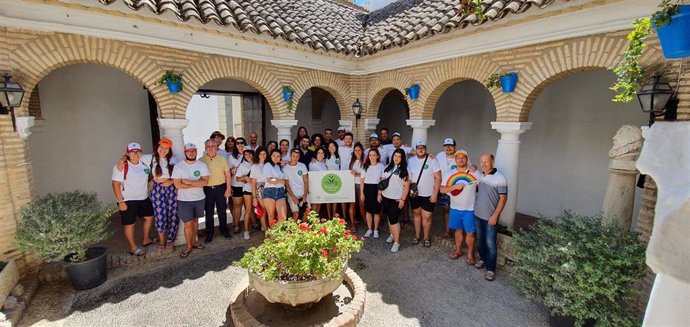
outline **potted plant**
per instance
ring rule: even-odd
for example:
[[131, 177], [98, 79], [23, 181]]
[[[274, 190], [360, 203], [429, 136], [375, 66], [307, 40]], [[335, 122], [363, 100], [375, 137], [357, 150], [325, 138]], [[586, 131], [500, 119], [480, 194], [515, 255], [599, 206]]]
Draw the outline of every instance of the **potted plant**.
[[601, 216], [592, 217], [580, 216], [566, 210], [560, 216], [553, 219], [542, 218], [532, 226], [529, 232], [521, 231], [513, 234], [512, 247], [515, 262], [512, 280], [519, 290], [529, 298], [545, 305], [552, 313], [552, 325], [560, 326], [558, 316], [571, 317], [571, 322], [578, 326], [596, 321], [598, 326], [640, 326], [635, 309], [631, 304], [637, 290], [634, 283], [644, 275], [645, 259], [645, 246], [638, 242], [636, 236], [613, 225], [603, 225]]
[[331, 220], [319, 219], [317, 212], [307, 209], [307, 218], [305, 222], [297, 222], [290, 220], [280, 224], [271, 223], [265, 241], [258, 247], [249, 249], [242, 258], [233, 264], [248, 269], [249, 281], [250, 286], [272, 303], [281, 303], [293, 306], [309, 306], [337, 289], [342, 283], [347, 262], [353, 253], [357, 252], [363, 247], [363, 240], [359, 240], [346, 229], [345, 221], [337, 217]]
[[633, 24], [633, 29], [628, 35], [629, 44], [622, 60], [617, 67], [613, 70], [617, 77], [617, 83], [610, 88], [617, 93], [612, 101], [617, 102], [628, 102], [632, 101], [641, 83], [645, 81], [645, 69], [640, 65], [639, 60], [642, 56], [646, 47], [645, 41], [651, 32], [652, 26], [656, 29], [665, 57], [669, 59], [683, 58], [690, 56], [690, 41], [687, 34], [690, 29], [690, 5], [684, 5], [682, 0], [662, 0], [656, 13], [651, 16], [635, 20]]
[[14, 260], [10, 260], [6, 262], [0, 260], [0, 300], [3, 304], [6, 298], [19, 281], [19, 274], [17, 266]]
[[496, 87], [501, 86], [503, 92], [509, 93], [515, 90], [518, 79], [518, 74], [515, 72], [507, 72], [509, 73], [500, 74], [496, 73], [489, 76], [489, 78], [485, 81], [485, 85], [489, 90]]
[[62, 261], [66, 265], [68, 274], [74, 288], [79, 290], [93, 288], [103, 283], [107, 278], [107, 258], [103, 247], [88, 247], [109, 237], [107, 227], [111, 217], [115, 210], [99, 202], [95, 193], [85, 193], [81, 191], [68, 192], [46, 195], [31, 202], [20, 210], [21, 221], [17, 227], [16, 238], [20, 251], [35, 253], [47, 262]]
[[287, 102], [288, 106], [288, 111], [292, 111], [293, 107], [294, 107], [293, 102], [294, 93], [295, 93], [294, 89], [290, 86], [283, 86], [282, 89], [282, 93], [284, 101]]
[[408, 95], [411, 100], [415, 100], [418, 99], [420, 90], [420, 85], [417, 83], [413, 84], [410, 87], [406, 88], [405, 89], [406, 95]]
[[166, 84], [168, 88], [169, 92], [174, 94], [179, 93], [183, 90], [182, 78], [182, 74], [175, 73], [174, 69], [169, 71], [166, 71], [159, 81], [160, 84]]

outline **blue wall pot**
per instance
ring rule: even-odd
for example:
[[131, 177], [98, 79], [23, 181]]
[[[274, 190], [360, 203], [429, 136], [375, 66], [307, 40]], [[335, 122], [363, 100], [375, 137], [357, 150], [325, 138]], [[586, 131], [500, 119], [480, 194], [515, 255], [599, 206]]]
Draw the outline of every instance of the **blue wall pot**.
[[282, 91], [284, 101], [287, 102], [289, 102], [292, 98], [294, 94], [294, 90], [290, 90], [284, 89]]
[[413, 84], [413, 85], [406, 89], [410, 99], [412, 100], [416, 100], [419, 96], [420, 87], [419, 84]]
[[166, 84], [170, 93], [176, 94], [181, 92], [181, 81], [179, 82], [172, 82], [166, 81]]
[[503, 92], [512, 92], [515, 90], [518, 79], [518, 74], [514, 72], [512, 72], [500, 77], [500, 82]]
[[672, 22], [656, 29], [662, 48], [664, 56], [668, 59], [678, 59], [688, 57], [690, 57], [690, 5], [681, 5], [678, 14], [671, 16]]

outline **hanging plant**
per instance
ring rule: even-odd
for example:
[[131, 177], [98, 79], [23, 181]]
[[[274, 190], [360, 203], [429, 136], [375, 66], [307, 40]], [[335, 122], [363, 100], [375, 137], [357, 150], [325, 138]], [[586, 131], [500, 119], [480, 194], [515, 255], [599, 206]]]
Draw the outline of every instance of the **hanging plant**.
[[290, 112], [293, 111], [294, 107], [293, 99], [295, 91], [294, 90], [291, 86], [283, 86], [282, 89], [283, 98], [285, 102], [287, 102], [288, 111]]
[[518, 74], [515, 72], [510, 72], [501, 74], [495, 73], [489, 76], [485, 82], [486, 89], [490, 89], [501, 86], [504, 93], [505, 92], [512, 92], [515, 90], [518, 78]]
[[473, 14], [477, 17], [478, 21], [481, 21], [485, 19], [485, 16], [481, 4], [481, 0], [461, 0], [460, 5], [461, 12], [466, 16]]
[[412, 100], [414, 100], [418, 99], [420, 90], [420, 85], [417, 83], [413, 84], [410, 87], [406, 88], [405, 87], [405, 92], [408, 97]]
[[175, 73], [173, 69], [165, 72], [159, 81], [159, 84], [164, 84], [168, 86], [169, 92], [173, 93], [173, 94], [181, 92], [183, 89], [182, 78], [182, 74]]
[[619, 64], [613, 71], [617, 78], [617, 82], [610, 89], [618, 93], [612, 100], [614, 102], [628, 102], [632, 101], [640, 85], [644, 81], [645, 73], [645, 69], [640, 65], [639, 60], [642, 56], [646, 47], [645, 41], [651, 32], [651, 28], [654, 27], [658, 29], [671, 24], [673, 16], [679, 13], [681, 0], [662, 0], [659, 6], [659, 10], [652, 16], [635, 20], [633, 24], [633, 29], [627, 36], [629, 43], [628, 47], [624, 54], [623, 60]]

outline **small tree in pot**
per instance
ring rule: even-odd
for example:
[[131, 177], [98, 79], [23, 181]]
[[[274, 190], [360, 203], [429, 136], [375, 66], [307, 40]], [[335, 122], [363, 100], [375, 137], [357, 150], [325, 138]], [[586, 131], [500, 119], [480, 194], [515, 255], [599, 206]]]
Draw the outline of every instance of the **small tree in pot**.
[[[104, 205], [98, 201], [95, 193], [88, 194], [80, 191], [69, 192], [46, 195], [31, 202], [20, 210], [21, 221], [17, 228], [16, 237], [19, 249], [24, 252], [35, 253], [47, 262], [63, 261], [68, 265], [67, 269], [74, 287], [78, 289], [90, 288], [101, 284], [107, 278], [105, 254], [105, 248], [88, 248], [93, 244], [109, 237], [107, 227], [110, 219], [115, 209]], [[82, 269], [93, 269], [85, 276], [79, 276]], [[96, 267], [89, 268], [89, 265], [96, 265]]]
[[587, 320], [596, 320], [597, 326], [639, 326], [638, 316], [631, 304], [637, 292], [634, 283], [644, 274], [645, 260], [645, 247], [637, 241], [636, 234], [621, 230], [618, 226], [604, 226], [600, 217], [591, 217], [579, 216], [567, 210], [554, 219], [542, 219], [531, 227], [529, 232], [514, 233], [512, 243], [516, 271], [512, 278], [519, 290], [530, 299], [544, 304], [551, 311], [552, 315], [570, 316], [575, 318], [575, 325], [581, 326]]

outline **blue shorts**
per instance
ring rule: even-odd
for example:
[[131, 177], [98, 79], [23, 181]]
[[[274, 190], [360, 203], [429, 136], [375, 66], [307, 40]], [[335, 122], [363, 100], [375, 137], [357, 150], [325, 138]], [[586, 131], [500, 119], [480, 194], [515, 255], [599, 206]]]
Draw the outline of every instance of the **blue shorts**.
[[283, 187], [264, 187], [263, 194], [263, 199], [269, 199], [276, 200], [285, 199], [286, 197], [286, 189]]
[[474, 210], [462, 210], [450, 209], [450, 212], [448, 226], [450, 229], [459, 230], [463, 230], [469, 233], [475, 233], [474, 216]]

